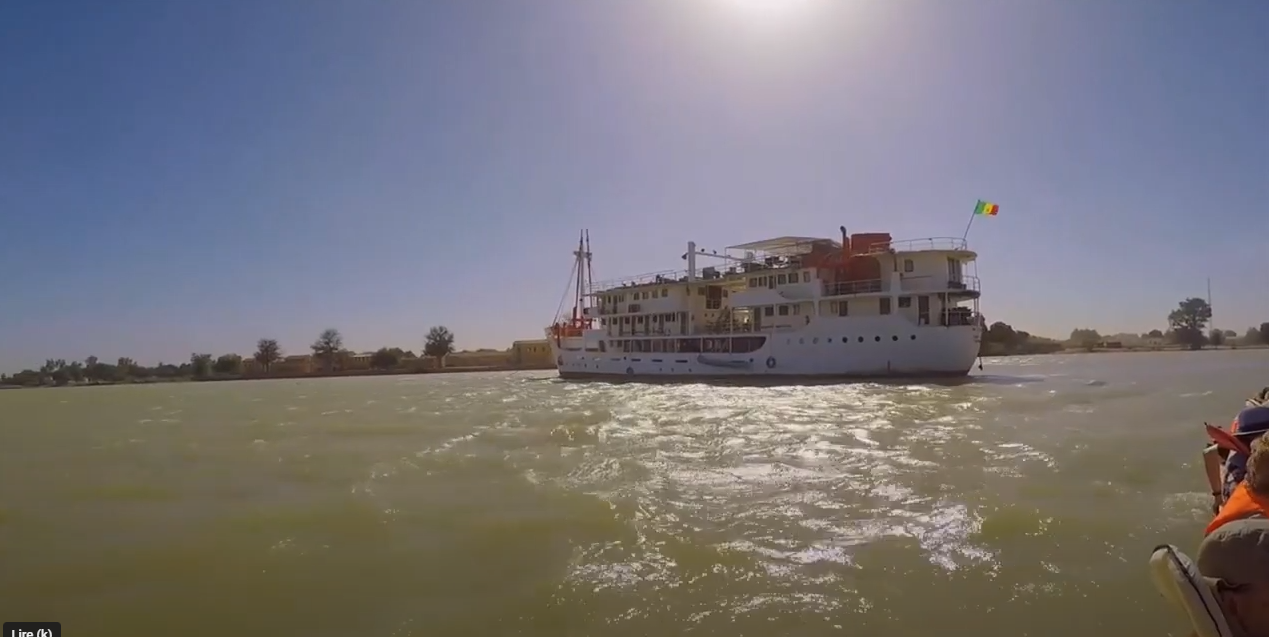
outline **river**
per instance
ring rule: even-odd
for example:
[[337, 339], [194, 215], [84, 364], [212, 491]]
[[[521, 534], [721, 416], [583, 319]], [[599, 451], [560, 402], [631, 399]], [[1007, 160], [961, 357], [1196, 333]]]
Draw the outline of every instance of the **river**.
[[790, 387], [570, 384], [537, 372], [199, 383], [0, 392], [0, 620], [61, 621], [65, 636], [456, 636], [813, 635], [922, 636], [946, 633], [1054, 636], [1184, 635], [1182, 622], [1152, 590], [1145, 563], [1153, 545], [1169, 541], [1193, 551], [1210, 505], [1199, 462], [1203, 420], [1226, 425], [1247, 396], [1269, 382], [1269, 351], [1103, 354], [992, 359], [965, 384], [857, 384]]

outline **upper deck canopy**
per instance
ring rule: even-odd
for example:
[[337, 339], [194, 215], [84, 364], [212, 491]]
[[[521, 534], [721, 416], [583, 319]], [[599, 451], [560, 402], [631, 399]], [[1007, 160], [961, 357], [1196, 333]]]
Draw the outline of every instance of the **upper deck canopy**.
[[730, 250], [756, 251], [769, 253], [788, 252], [802, 252], [807, 250], [813, 243], [828, 242], [836, 246], [841, 244], [834, 240], [816, 237], [783, 236], [779, 237], [730, 246], [725, 249]]

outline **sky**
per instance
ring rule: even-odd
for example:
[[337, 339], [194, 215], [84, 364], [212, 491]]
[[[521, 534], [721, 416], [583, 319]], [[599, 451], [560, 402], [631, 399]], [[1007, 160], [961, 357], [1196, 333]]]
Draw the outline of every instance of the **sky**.
[[1166, 327], [1166, 315], [1186, 296], [1204, 296], [1210, 276], [1216, 325], [1240, 332], [1269, 318], [1269, 2], [1164, 0], [463, 0], [75, 1], [11, 0], [0, 7], [0, 372], [38, 366], [46, 358], [131, 357], [147, 364], [186, 361], [193, 352], [249, 354], [260, 337], [277, 338], [287, 353], [303, 353], [323, 328], [336, 327], [354, 351], [390, 346], [419, 350], [430, 325], [448, 325], [461, 348], [506, 347], [513, 339], [538, 338], [561, 304], [579, 228], [590, 229], [596, 279], [679, 268], [687, 240], [709, 249], [783, 235], [836, 237], [842, 224], [852, 232], [889, 232], [897, 239], [961, 235], [978, 198], [1000, 204], [999, 217], [976, 220], [968, 235], [982, 282], [984, 316], [1037, 334], [1064, 337], [1075, 327], [1137, 332]]

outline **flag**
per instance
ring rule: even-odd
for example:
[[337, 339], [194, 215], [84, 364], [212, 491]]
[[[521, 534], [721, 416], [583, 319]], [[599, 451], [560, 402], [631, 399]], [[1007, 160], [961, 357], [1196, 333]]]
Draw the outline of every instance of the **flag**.
[[998, 215], [999, 205], [981, 200], [978, 200], [974, 213], [976, 215], [994, 216]]

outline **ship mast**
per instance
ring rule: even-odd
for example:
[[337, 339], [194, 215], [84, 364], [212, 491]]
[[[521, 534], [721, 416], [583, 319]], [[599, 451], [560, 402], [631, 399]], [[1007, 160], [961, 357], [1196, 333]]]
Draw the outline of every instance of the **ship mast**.
[[574, 252], [576, 269], [575, 301], [571, 322], [574, 327], [589, 327], [591, 320], [584, 313], [586, 306], [586, 296], [589, 292], [592, 284], [591, 257], [588, 230], [582, 230], [579, 234], [579, 240], [578, 249]]

